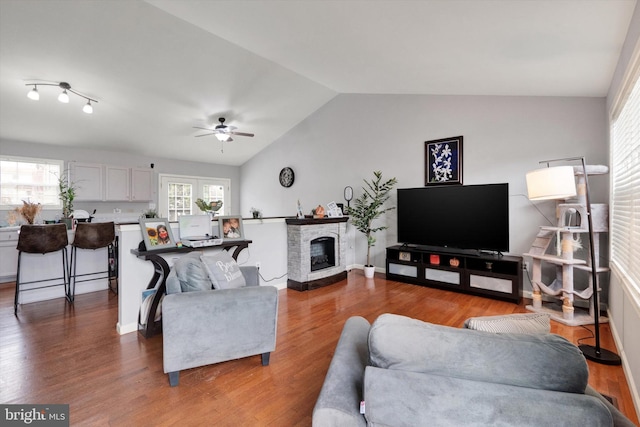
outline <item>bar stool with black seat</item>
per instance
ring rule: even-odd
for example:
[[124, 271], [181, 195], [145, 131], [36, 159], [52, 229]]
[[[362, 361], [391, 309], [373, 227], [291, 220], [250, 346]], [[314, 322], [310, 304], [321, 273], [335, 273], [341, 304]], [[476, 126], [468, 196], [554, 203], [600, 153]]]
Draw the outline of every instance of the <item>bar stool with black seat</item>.
[[[76, 283], [78, 283], [106, 278], [108, 281], [110, 290], [117, 293], [117, 276], [111, 267], [111, 259], [108, 252], [105, 262], [106, 270], [102, 271], [92, 272], [77, 274], [78, 255], [77, 250], [79, 249], [94, 250], [102, 248], [108, 248], [116, 242], [114, 222], [97, 223], [79, 222], [76, 227], [71, 249], [70, 282], [67, 298], [73, 303], [75, 296]], [[115, 289], [111, 285], [111, 279], [115, 279]], [[106, 276], [96, 277], [101, 274], [106, 274]]]
[[[67, 247], [68, 243], [67, 229], [65, 224], [56, 224], [52, 225], [21, 225], [17, 246], [18, 254], [16, 280], [16, 287], [14, 303], [14, 314], [17, 315], [19, 296], [22, 286], [22, 292], [32, 290], [64, 285], [66, 295], [68, 292], [69, 280], [68, 275], [69, 271]], [[27, 281], [22, 281], [21, 266], [22, 268], [22, 257], [24, 253], [31, 254], [39, 254], [43, 255], [58, 251], [62, 251], [62, 266], [63, 274], [59, 277]], [[41, 286], [30, 286], [38, 283], [45, 283]], [[61, 280], [63, 283], [53, 283]]]

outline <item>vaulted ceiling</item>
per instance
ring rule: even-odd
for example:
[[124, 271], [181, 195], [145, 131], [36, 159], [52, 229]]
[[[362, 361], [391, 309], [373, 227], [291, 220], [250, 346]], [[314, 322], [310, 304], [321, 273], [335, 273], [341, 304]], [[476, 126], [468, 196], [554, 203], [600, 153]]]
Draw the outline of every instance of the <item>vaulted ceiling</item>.
[[[71, 0], [0, 0], [0, 139], [84, 147], [239, 166], [340, 93], [604, 97], [607, 93], [637, 0], [374, 0], [159, 0], [95, 1]], [[40, 86], [40, 102], [28, 100], [26, 82], [68, 82], [74, 89], [98, 101], [91, 116], [81, 111], [86, 100], [72, 95], [69, 105], [57, 103], [58, 87]], [[202, 133], [193, 126], [213, 126], [221, 116], [241, 131], [255, 133], [255, 138], [238, 137], [223, 147], [213, 136], [194, 137]]]

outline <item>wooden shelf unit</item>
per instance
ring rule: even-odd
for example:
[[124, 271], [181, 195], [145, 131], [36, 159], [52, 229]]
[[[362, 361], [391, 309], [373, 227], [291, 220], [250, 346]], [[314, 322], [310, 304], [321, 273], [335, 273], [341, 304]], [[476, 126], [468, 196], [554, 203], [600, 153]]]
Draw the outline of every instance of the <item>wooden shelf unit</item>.
[[509, 301], [519, 304], [523, 278], [522, 257], [485, 254], [474, 255], [421, 248], [409, 246], [397, 245], [386, 248], [386, 271], [387, 279], [450, 290]]

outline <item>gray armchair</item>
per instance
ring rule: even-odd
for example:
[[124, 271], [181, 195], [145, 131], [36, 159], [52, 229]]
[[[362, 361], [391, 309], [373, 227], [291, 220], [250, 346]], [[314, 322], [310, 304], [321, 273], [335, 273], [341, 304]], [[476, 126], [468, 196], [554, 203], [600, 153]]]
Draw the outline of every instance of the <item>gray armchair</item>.
[[[211, 289], [211, 285], [205, 264], [195, 255], [190, 254], [177, 261], [167, 279], [167, 293], [162, 303], [164, 373], [168, 373], [171, 387], [179, 384], [179, 371], [192, 368], [260, 354], [264, 366], [269, 364], [270, 352], [275, 350], [277, 327], [278, 297], [277, 288], [270, 286], [259, 286], [257, 267], [239, 267], [247, 286], [227, 289]], [[199, 287], [207, 290], [195, 290]]]

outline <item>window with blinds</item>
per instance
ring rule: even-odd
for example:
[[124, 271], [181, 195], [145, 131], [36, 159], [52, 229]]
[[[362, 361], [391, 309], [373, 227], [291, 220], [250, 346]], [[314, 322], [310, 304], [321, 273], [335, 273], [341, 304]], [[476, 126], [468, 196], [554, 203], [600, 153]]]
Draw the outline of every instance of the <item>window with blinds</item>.
[[640, 86], [638, 76], [631, 87], [628, 96], [619, 114], [611, 123], [611, 174], [612, 180], [611, 203], [611, 265], [622, 275], [622, 279], [626, 281], [637, 291], [635, 295], [640, 295]]

